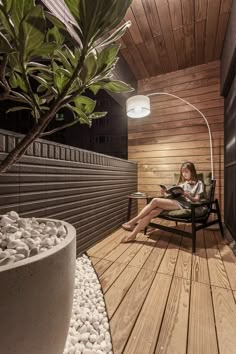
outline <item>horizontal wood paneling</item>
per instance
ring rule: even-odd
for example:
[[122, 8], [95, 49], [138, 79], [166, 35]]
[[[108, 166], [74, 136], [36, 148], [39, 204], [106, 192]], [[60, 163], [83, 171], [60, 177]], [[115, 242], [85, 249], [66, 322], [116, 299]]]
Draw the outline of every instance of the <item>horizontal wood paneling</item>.
[[[67, 221], [74, 225], [77, 231], [77, 251], [80, 253], [119, 227], [126, 220], [128, 203], [127, 195], [137, 190], [137, 167], [135, 163], [88, 151], [64, 145], [57, 144], [43, 140], [38, 140], [29, 147], [25, 156], [6, 173], [0, 176], [0, 214], [13, 210], [19, 212], [21, 216], [49, 217]], [[20, 135], [0, 130], [0, 162], [7, 152], [11, 151], [21, 137]], [[136, 207], [133, 202], [133, 214]]]
[[[159, 96], [151, 96], [151, 115], [142, 119], [129, 119], [129, 159], [133, 160], [138, 162], [138, 190], [158, 196], [160, 183], [173, 184], [173, 174], [179, 172], [180, 164], [185, 161], [194, 161], [198, 172], [210, 171], [210, 155], [208, 130], [204, 120], [196, 110], [177, 99], [165, 95]], [[139, 94], [147, 94], [157, 92], [174, 92], [178, 96], [183, 98], [194, 105], [203, 112], [208, 120], [212, 134], [213, 144], [213, 156], [215, 177], [217, 181], [216, 195], [220, 200], [221, 208], [223, 213], [224, 163], [224, 101], [219, 92], [220, 88], [219, 81], [220, 70], [219, 61], [210, 63], [154, 77], [149, 80], [139, 80]], [[189, 91], [189, 85], [194, 88]]]
[[131, 69], [137, 79], [147, 78], [169, 72], [213, 61], [220, 58], [231, 10], [232, 0], [133, 0], [131, 6], [126, 15], [125, 20], [130, 20], [132, 24], [127, 33], [122, 39], [122, 43], [121, 52]]

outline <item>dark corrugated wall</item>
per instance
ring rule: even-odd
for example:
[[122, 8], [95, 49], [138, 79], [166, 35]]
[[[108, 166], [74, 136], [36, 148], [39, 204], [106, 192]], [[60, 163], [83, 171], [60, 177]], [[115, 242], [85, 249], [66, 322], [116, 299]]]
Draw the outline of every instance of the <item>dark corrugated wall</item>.
[[[127, 195], [137, 190], [137, 167], [136, 163], [64, 145], [61, 145], [43, 140], [38, 140], [31, 145], [24, 157], [6, 173], [0, 176], [0, 214], [13, 210], [18, 212], [23, 216], [49, 217], [67, 221], [74, 225], [77, 231], [77, 250], [79, 254], [119, 227], [126, 219], [128, 202]], [[15, 146], [17, 139], [20, 139], [21, 135], [1, 130], [0, 135], [0, 160]], [[133, 213], [137, 207], [134, 205]]]

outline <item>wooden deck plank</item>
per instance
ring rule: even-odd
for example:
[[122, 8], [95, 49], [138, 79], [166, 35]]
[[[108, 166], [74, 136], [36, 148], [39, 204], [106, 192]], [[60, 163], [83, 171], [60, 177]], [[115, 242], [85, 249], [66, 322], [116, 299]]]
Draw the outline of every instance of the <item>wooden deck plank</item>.
[[166, 301], [167, 300], [172, 278], [170, 275], [160, 274], [156, 274], [156, 275], [141, 311], [130, 336], [127, 344], [124, 351], [125, 354], [153, 354], [155, 350], [156, 340], [157, 340], [162, 321], [162, 319], [165, 309]]
[[236, 344], [236, 306], [233, 295], [231, 290], [226, 289], [212, 286], [212, 292], [214, 308], [217, 333], [219, 346], [219, 350], [220, 354], [235, 354]]
[[116, 259], [116, 262], [124, 264], [128, 264], [136, 255], [143, 246], [147, 237], [142, 234], [140, 234], [135, 242], [131, 243], [129, 247], [125, 250], [121, 256]]
[[119, 229], [98, 243], [96, 244], [87, 251], [88, 256], [92, 256], [100, 250], [105, 246], [118, 237], [123, 233], [123, 230], [121, 229]]
[[236, 292], [235, 285], [236, 274], [235, 270], [236, 258], [229, 247], [222, 242], [221, 238], [217, 232], [206, 230], [197, 232], [197, 247], [196, 254], [191, 254], [191, 240], [159, 230], [147, 235], [140, 233], [135, 242], [123, 245], [119, 242], [125, 231], [121, 230], [112, 234], [108, 242], [101, 241], [102, 247], [98, 244], [93, 247], [93, 254], [89, 257], [97, 273], [104, 292], [112, 336], [114, 354], [151, 354], [156, 353], [177, 354], [230, 354], [235, 353], [236, 343]]
[[228, 245], [226, 245], [220, 234], [220, 231], [215, 231], [214, 233], [217, 241], [220, 252], [221, 257], [223, 261], [224, 265], [229, 281], [232, 290], [236, 290], [236, 258], [233, 252]]
[[122, 229], [120, 233], [116, 234], [116, 236], [111, 239], [109, 243], [105, 244], [102, 248], [98, 250], [94, 253], [92, 254], [94, 257], [103, 258], [107, 255], [112, 251], [119, 247], [120, 243], [121, 240], [124, 235], [124, 230]]
[[89, 259], [90, 259], [93, 266], [95, 266], [99, 261], [100, 263], [101, 259], [96, 257], [90, 256], [89, 255]]
[[[106, 259], [112, 261], [116, 261], [126, 250], [129, 254], [129, 251], [127, 251], [133, 244], [134, 243], [120, 243], [117, 247], [105, 256]], [[145, 243], [146, 238], [147, 237], [142, 234], [143, 233], [139, 233], [137, 237], [137, 239], [135, 243], [142, 241], [144, 241]]]
[[188, 347], [187, 354], [217, 354], [218, 352], [217, 340], [214, 322], [214, 316], [212, 300], [211, 295], [211, 290], [209, 285], [196, 282], [192, 282], [191, 285], [190, 314], [189, 320]]
[[228, 279], [223, 262], [221, 258], [219, 250], [217, 246], [217, 242], [214, 236], [214, 232], [212, 231], [208, 231], [204, 230], [205, 243], [208, 262], [208, 266], [210, 279], [210, 284], [216, 286], [225, 288], [230, 289], [230, 285]]
[[153, 249], [153, 246], [157, 243], [150, 242], [150, 240], [148, 241], [146, 241], [142, 248], [141, 248], [135, 256], [131, 261], [129, 264], [136, 267], [141, 268], [146, 261]]
[[159, 268], [158, 271], [160, 273], [166, 274], [173, 275], [175, 269], [177, 258], [178, 258], [179, 248], [182, 237], [177, 235], [173, 235], [170, 240], [168, 247], [163, 258]]
[[105, 301], [107, 306], [109, 319], [111, 319], [114, 313], [133, 282], [140, 270], [139, 268], [128, 265], [125, 270], [116, 280], [106, 293], [105, 296]]
[[196, 243], [196, 252], [193, 256], [192, 265], [192, 274], [191, 278], [193, 281], [208, 284], [210, 284], [209, 274], [208, 269], [207, 258], [205, 246], [204, 241], [203, 230], [201, 230], [197, 232]]
[[[174, 276], [182, 277], [186, 279], [190, 279], [191, 275], [192, 261], [192, 239], [187, 238], [183, 236], [179, 252], [178, 258], [176, 264]], [[190, 230], [185, 230], [188, 231]]]
[[114, 354], [122, 353], [131, 331], [134, 325], [140, 310], [142, 306], [153, 280], [156, 273], [145, 270], [141, 270], [122, 302], [113, 316], [110, 322], [110, 326], [113, 343], [113, 348]]
[[155, 353], [171, 354], [175, 353], [182, 354], [186, 354], [187, 333], [188, 325], [189, 298], [190, 292], [190, 281], [183, 278], [173, 277], [173, 278], [165, 312], [159, 337], [158, 340]]
[[103, 259], [101, 260], [97, 263], [94, 266], [96, 272], [99, 277], [114, 263], [105, 259]]
[[162, 260], [168, 246], [169, 241], [171, 236], [169, 235], [165, 236], [161, 236], [159, 240], [157, 241], [156, 245], [153, 249], [151, 253], [148, 258], [144, 264], [142, 268], [148, 270], [156, 272]]
[[117, 278], [122, 272], [126, 267], [126, 264], [124, 264], [115, 262], [101, 275], [100, 280], [100, 281], [104, 294], [114, 282]]

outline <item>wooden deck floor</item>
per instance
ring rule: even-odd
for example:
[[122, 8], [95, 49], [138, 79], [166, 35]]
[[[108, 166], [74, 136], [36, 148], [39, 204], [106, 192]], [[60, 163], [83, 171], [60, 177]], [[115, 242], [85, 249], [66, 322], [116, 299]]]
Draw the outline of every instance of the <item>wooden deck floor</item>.
[[161, 231], [157, 231], [148, 237], [140, 233], [136, 242], [127, 244], [121, 244], [120, 240], [126, 232], [120, 229], [92, 248], [87, 252], [99, 277], [103, 290], [110, 322], [114, 354], [122, 353], [131, 354], [163, 353], [174, 354], [236, 354], [236, 259], [230, 248], [224, 244], [218, 231], [199, 231], [197, 239], [197, 252], [193, 256], [191, 252], [191, 240]]

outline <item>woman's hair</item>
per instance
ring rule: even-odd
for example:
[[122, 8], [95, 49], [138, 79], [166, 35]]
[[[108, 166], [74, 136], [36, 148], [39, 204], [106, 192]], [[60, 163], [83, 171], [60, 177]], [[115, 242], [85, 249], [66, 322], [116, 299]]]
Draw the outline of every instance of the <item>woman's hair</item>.
[[188, 161], [186, 162], [185, 162], [181, 165], [180, 170], [180, 174], [178, 183], [180, 183], [184, 182], [184, 178], [182, 174], [182, 169], [185, 168], [189, 170], [191, 174], [191, 180], [197, 182], [198, 180], [198, 179], [195, 167], [193, 163]]

